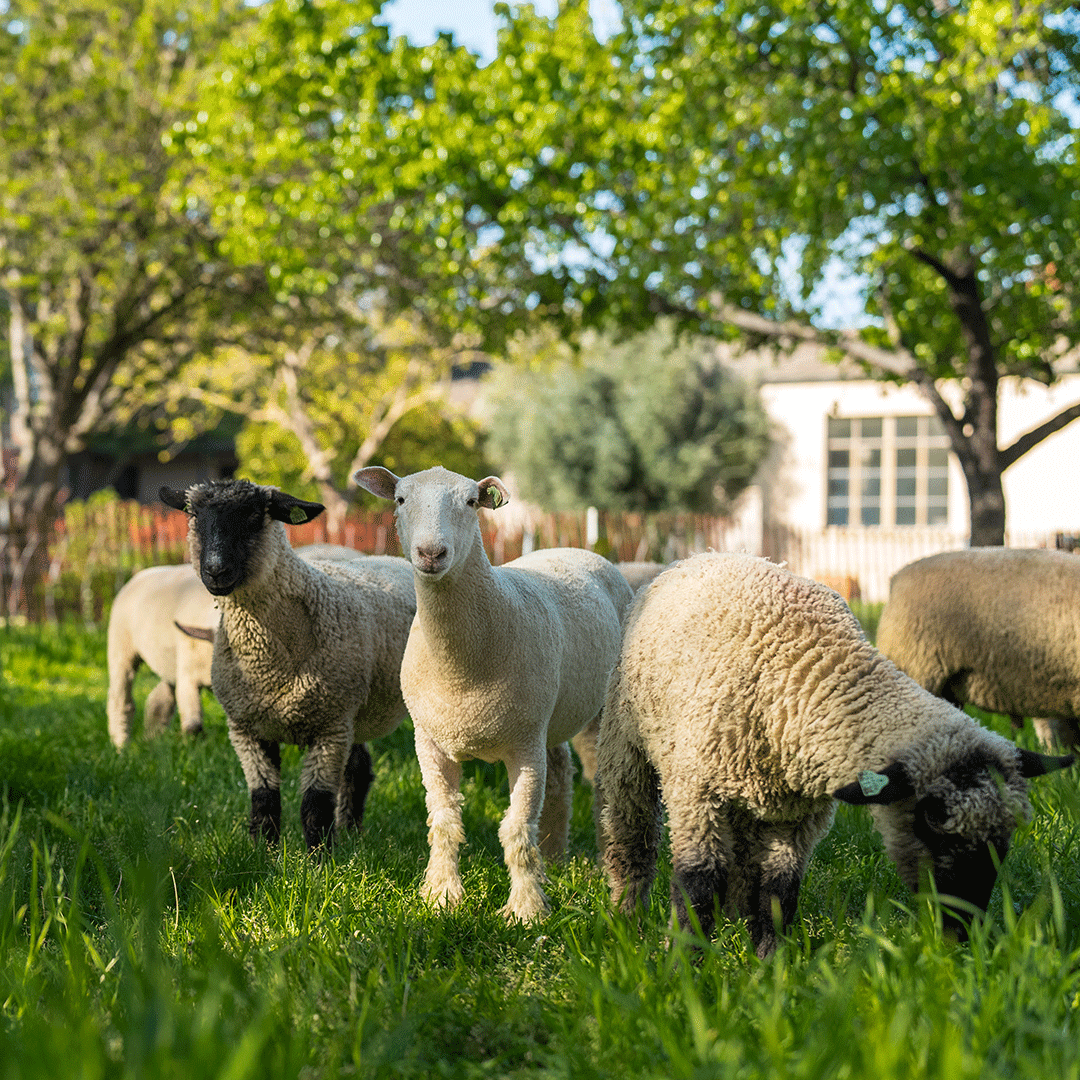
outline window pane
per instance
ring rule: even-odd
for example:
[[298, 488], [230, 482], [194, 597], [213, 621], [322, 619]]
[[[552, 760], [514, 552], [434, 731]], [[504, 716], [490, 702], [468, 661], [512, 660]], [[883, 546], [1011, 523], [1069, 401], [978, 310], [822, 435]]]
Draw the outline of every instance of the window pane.
[[915, 448], [909, 448], [905, 449], [898, 449], [896, 455], [896, 463], [898, 468], [909, 468], [914, 469], [917, 463], [917, 452]]
[[849, 438], [851, 433], [851, 421], [848, 419], [842, 419], [831, 417], [828, 420], [827, 433], [829, 438]]
[[861, 429], [860, 435], [864, 438], [873, 438], [880, 439], [882, 434], [882, 418], [863, 418], [860, 423]]
[[917, 434], [917, 417], [898, 417], [896, 420], [896, 433], [898, 437], [905, 438], [914, 438]]
[[936, 497], [939, 501], [943, 499], [947, 499], [948, 493], [948, 481], [947, 477], [931, 477], [928, 481], [928, 495], [932, 500]]
[[927, 418], [928, 422], [928, 434], [933, 437], [942, 436], [946, 435], [945, 430], [938, 417], [935, 415]]
[[849, 465], [850, 458], [848, 450], [834, 450], [830, 449], [828, 453], [828, 466], [830, 470], [839, 468], [846, 469]]
[[862, 479], [861, 489], [861, 493], [864, 503], [869, 499], [877, 500], [880, 496], [881, 490], [881, 482], [879, 477], [871, 477]]
[[866, 506], [864, 505], [861, 510], [861, 523], [864, 525], [880, 525], [880, 509], [876, 506]]
[[931, 469], [936, 468], [948, 468], [948, 451], [944, 449], [930, 449], [928, 452], [928, 464]]
[[846, 506], [830, 506], [828, 510], [827, 519], [827, 524], [832, 525], [846, 525], [848, 522], [848, 510]]
[[879, 469], [881, 464], [881, 452], [880, 448], [862, 448], [860, 455], [860, 463], [864, 468]]
[[833, 497], [841, 496], [846, 499], [849, 493], [848, 480], [846, 477], [834, 477], [830, 476], [828, 483], [828, 496]]
[[898, 505], [896, 509], [896, 525], [912, 525], [916, 524], [916, 512], [914, 506], [902, 506]]
[[928, 506], [928, 524], [934, 525], [947, 524], [948, 520], [947, 506], [933, 503]]
[[916, 495], [916, 481], [915, 477], [903, 478], [897, 477], [896, 493], [899, 499], [903, 498], [914, 499]]

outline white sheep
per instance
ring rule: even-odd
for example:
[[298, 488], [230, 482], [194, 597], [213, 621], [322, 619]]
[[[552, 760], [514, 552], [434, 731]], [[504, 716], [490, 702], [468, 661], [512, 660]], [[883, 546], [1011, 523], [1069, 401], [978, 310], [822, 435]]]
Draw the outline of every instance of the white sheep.
[[1056, 741], [1072, 749], [1080, 746], [1080, 633], [1080, 557], [1065, 552], [1041, 549], [977, 548], [934, 554], [903, 567], [891, 578], [889, 599], [881, 615], [876, 640], [882, 652], [927, 690], [956, 704], [972, 704], [991, 712], [1010, 715], [1017, 728], [1030, 716], [1045, 747]]
[[411, 569], [404, 559], [382, 557], [306, 562], [291, 549], [282, 522], [300, 524], [315, 518], [324, 507], [245, 480], [199, 483], [182, 492], [162, 487], [161, 500], [188, 513], [190, 558], [207, 589], [216, 597], [221, 616], [214, 640], [212, 687], [227, 716], [230, 739], [239, 757], [251, 796], [250, 833], [276, 842], [280, 834], [280, 742], [307, 746], [301, 778], [301, 821], [307, 847], [330, 846], [336, 826], [359, 826], [371, 777], [371, 759], [364, 742], [394, 731], [406, 714], [399, 683], [399, 664], [415, 609]]
[[119, 750], [130, 740], [134, 713], [131, 684], [140, 665], [145, 662], [160, 680], [147, 697], [144, 712], [144, 732], [148, 737], [162, 732], [178, 708], [182, 732], [191, 735], [203, 731], [201, 689], [211, 685], [212, 645], [183, 634], [175, 623], [206, 629], [214, 626], [219, 618], [213, 600], [189, 564], [151, 567], [137, 572], [116, 594], [110, 612], [107, 635], [107, 663], [108, 675], [107, 720], [110, 739]]
[[403, 550], [413, 565], [418, 610], [401, 666], [402, 689], [414, 724], [416, 748], [426, 791], [430, 853], [422, 893], [434, 905], [454, 906], [464, 897], [457, 852], [464, 839], [461, 810], [461, 761], [472, 758], [505, 763], [510, 779], [510, 806], [498, 830], [512, 887], [502, 915], [526, 921], [547, 911], [542, 861], [566, 851], [572, 792], [571, 760], [567, 742], [597, 715], [618, 649], [622, 616], [633, 594], [625, 580], [605, 558], [582, 549], [547, 549], [493, 568], [483, 548], [477, 510], [498, 508], [509, 499], [504, 485], [494, 476], [478, 482], [438, 467], [400, 478], [384, 468], [370, 467], [355, 474], [356, 482], [374, 494], [395, 501], [397, 529]]
[[[835, 800], [869, 805], [902, 879], [916, 890], [922, 866], [931, 867], [941, 896], [984, 910], [1018, 817], [1030, 812], [1024, 779], [1073, 762], [1023, 751], [917, 685], [871, 645], [839, 594], [756, 556], [711, 553], [693, 556], [669, 569], [637, 598], [627, 620], [620, 660], [611, 678], [601, 724], [598, 780], [605, 796], [606, 867], [614, 901], [628, 914], [648, 902], [660, 840], [662, 799], [668, 813], [673, 867], [671, 898], [675, 920], [683, 929], [692, 926], [691, 911], [706, 935], [712, 931], [717, 904], [747, 919], [757, 954], [764, 957], [776, 947], [776, 928], [793, 920], [800, 885], [812, 848], [831, 826]], [[945, 923], [962, 935], [963, 926], [946, 904]]]

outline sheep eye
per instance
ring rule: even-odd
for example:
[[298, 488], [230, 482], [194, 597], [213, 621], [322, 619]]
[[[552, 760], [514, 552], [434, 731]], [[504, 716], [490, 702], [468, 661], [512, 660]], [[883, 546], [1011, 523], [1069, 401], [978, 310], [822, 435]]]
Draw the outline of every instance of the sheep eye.
[[478, 505], [478, 498], [472, 497], [467, 500], [467, 504], [469, 507], [476, 508]]
[[405, 499], [403, 496], [397, 496], [396, 501], [396, 505], [400, 506], [404, 505]]

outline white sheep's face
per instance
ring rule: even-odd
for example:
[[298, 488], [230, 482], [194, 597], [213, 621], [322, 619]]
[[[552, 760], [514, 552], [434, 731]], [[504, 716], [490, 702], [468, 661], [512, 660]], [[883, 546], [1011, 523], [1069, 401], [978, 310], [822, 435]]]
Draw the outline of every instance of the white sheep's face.
[[494, 509], [505, 504], [509, 497], [504, 485], [495, 477], [487, 477], [479, 482], [437, 466], [402, 478], [381, 467], [369, 467], [357, 472], [353, 479], [371, 493], [394, 500], [397, 532], [403, 551], [420, 579], [434, 582], [453, 574], [454, 568], [462, 564], [480, 538], [476, 512], [482, 507]]
[[418, 574], [431, 581], [438, 581], [471, 551], [478, 532], [477, 512], [480, 505], [480, 494], [477, 482], [438, 467], [400, 479], [394, 493], [397, 529], [403, 550]]

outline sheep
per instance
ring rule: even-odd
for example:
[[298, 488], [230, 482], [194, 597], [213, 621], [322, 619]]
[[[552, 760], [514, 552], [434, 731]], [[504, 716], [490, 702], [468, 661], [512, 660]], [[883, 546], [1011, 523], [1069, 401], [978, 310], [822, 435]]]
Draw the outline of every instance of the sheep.
[[359, 470], [353, 479], [372, 494], [395, 501], [397, 533], [415, 576], [417, 612], [402, 662], [401, 687], [414, 724], [416, 749], [425, 786], [430, 854], [421, 894], [435, 906], [454, 907], [464, 896], [457, 851], [464, 839], [460, 789], [463, 760], [503, 761], [509, 773], [510, 804], [498, 830], [511, 883], [509, 898], [500, 913], [508, 920], [530, 921], [550, 909], [542, 887], [544, 859], [560, 857], [567, 848], [572, 791], [569, 740], [597, 715], [618, 649], [622, 616], [633, 597], [629, 585], [609, 561], [591, 551], [564, 548], [536, 551], [498, 567], [491, 566], [482, 543], [477, 510], [505, 505], [509, 492], [496, 476], [476, 481], [438, 466], [402, 478], [378, 466]]
[[1080, 640], [1075, 627], [1080, 614], [1080, 559], [1070, 553], [1041, 549], [977, 548], [936, 554], [904, 566], [891, 578], [889, 598], [878, 625], [877, 644], [883, 653], [927, 690], [958, 705], [970, 703], [988, 711], [1010, 715], [1016, 728], [1030, 715], [1045, 748], [1058, 741], [1068, 749], [1080, 748]]
[[110, 612], [107, 633], [108, 690], [106, 711], [109, 737], [118, 750], [123, 748], [130, 739], [134, 714], [132, 684], [138, 667], [145, 662], [160, 680], [147, 697], [144, 712], [144, 732], [148, 737], [162, 732], [178, 708], [182, 731], [189, 736], [203, 731], [201, 689], [211, 685], [212, 646], [182, 633], [175, 622], [202, 628], [212, 627], [219, 617], [213, 599], [189, 564], [151, 567], [137, 572], [117, 593]]
[[197, 483], [184, 492], [162, 487], [161, 500], [188, 513], [190, 557], [208, 591], [216, 597], [221, 616], [213, 645], [212, 689], [226, 712], [230, 740], [239, 758], [251, 796], [250, 833], [276, 843], [281, 829], [280, 742], [307, 746], [301, 777], [301, 824], [308, 849], [331, 848], [335, 827], [360, 826], [372, 771], [366, 741], [392, 732], [406, 716], [398, 672], [415, 607], [411, 569], [404, 559], [383, 557], [306, 562], [291, 549], [282, 522], [300, 524], [314, 519], [325, 507], [243, 479]]
[[[1072, 757], [1050, 758], [1021, 749], [919, 686], [872, 646], [838, 593], [756, 556], [706, 552], [675, 564], [639, 594], [627, 618], [620, 658], [609, 683], [600, 730], [598, 779], [605, 798], [606, 868], [613, 901], [625, 915], [647, 904], [656, 869], [663, 801], [668, 814], [673, 868], [671, 900], [675, 925], [712, 933], [717, 904], [746, 919], [757, 956], [769, 956], [777, 942], [774, 906], [782, 929], [794, 919], [799, 888], [812, 848], [831, 826], [836, 801], [869, 806], [903, 882], [917, 890], [922, 867], [932, 868], [938, 890], [961, 906], [984, 910], [1018, 817], [1030, 813], [1025, 779], [1072, 763]], [[943, 916], [949, 931], [962, 938], [965, 928], [946, 900]]]
[[[155, 736], [165, 728], [178, 709], [184, 735], [200, 734], [203, 729], [201, 690], [211, 686], [213, 629], [219, 620], [216, 604], [189, 563], [148, 568], [136, 573], [116, 594], [110, 613], [107, 642], [108, 695], [106, 712], [109, 736], [118, 750], [130, 741], [134, 714], [132, 686], [137, 670], [144, 662], [161, 680], [148, 694], [144, 710], [144, 735]], [[303, 559], [328, 558], [351, 559], [364, 557], [358, 550], [334, 544], [318, 543], [294, 549]]]
[[616, 562], [616, 567], [624, 576], [635, 593], [648, 584], [666, 568], [667, 563], [644, 561], [628, 561], [626, 562]]

